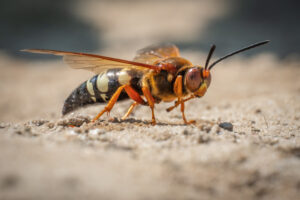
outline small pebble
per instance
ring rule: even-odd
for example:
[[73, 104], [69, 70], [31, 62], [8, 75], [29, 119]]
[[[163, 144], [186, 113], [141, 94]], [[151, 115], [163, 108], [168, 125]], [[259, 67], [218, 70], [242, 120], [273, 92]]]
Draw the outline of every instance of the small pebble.
[[263, 111], [260, 109], [256, 109], [255, 112], [257, 114], [261, 113]]
[[233, 131], [233, 125], [231, 123], [227, 122], [223, 122], [219, 124], [219, 128], [220, 127], [224, 129], [229, 131]]
[[200, 135], [198, 139], [198, 143], [202, 144], [204, 143], [208, 143], [212, 140], [211, 139], [209, 136], [205, 135]]

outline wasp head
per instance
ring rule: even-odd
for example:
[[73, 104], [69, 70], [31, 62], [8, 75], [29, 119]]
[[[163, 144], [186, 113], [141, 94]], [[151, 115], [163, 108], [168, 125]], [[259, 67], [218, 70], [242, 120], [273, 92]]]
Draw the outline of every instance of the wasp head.
[[209, 70], [205, 70], [205, 69], [199, 66], [195, 66], [195, 67], [190, 68], [185, 75], [184, 81], [185, 85], [189, 91], [193, 93], [196, 96], [200, 97], [204, 95], [206, 91], [210, 84], [211, 80], [211, 76]]
[[210, 59], [216, 47], [217, 46], [213, 45], [210, 50], [210, 51], [206, 60], [206, 63], [204, 68], [199, 66], [197, 66], [190, 68], [187, 72], [185, 76], [185, 84], [188, 90], [194, 94], [195, 96], [200, 97], [204, 95], [206, 91], [210, 84], [211, 80], [211, 76], [208, 66]]

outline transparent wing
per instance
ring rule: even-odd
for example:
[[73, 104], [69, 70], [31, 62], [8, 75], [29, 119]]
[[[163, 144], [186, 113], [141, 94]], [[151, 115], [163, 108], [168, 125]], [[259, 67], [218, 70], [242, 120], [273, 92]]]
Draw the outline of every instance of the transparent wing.
[[27, 49], [23, 50], [23, 51], [35, 53], [50, 54], [61, 56], [63, 56], [64, 60], [71, 68], [78, 69], [83, 69], [91, 71], [97, 74], [105, 70], [112, 68], [137, 68], [141, 70], [150, 69], [159, 70], [159, 67], [153, 65], [131, 61], [120, 59], [114, 58], [98, 55], [82, 53], [69, 52], [63, 51], [50, 50], [32, 49]]
[[137, 51], [137, 55], [135, 56], [134, 61], [141, 62], [141, 63], [150, 64], [152, 65], [161, 60], [171, 57], [179, 57], [180, 55], [178, 47], [173, 44], [167, 43], [166, 44], [162, 44], [152, 45], [144, 48]]
[[97, 74], [98, 74], [105, 70], [113, 68], [118, 68], [133, 67], [137, 67], [130, 64], [123, 63], [107, 60], [106, 60], [99, 58], [86, 56], [70, 55], [65, 55], [63, 58], [64, 62], [68, 64], [71, 68], [76, 69], [83, 69], [91, 71]]

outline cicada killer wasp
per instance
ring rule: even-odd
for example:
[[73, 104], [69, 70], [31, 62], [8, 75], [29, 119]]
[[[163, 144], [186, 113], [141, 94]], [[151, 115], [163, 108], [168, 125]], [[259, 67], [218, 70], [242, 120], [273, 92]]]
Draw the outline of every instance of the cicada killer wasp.
[[117, 101], [130, 98], [134, 101], [129, 108], [127, 112], [121, 119], [126, 119], [137, 105], [141, 105], [150, 106], [152, 113], [152, 124], [156, 123], [154, 108], [156, 103], [176, 101], [174, 105], [166, 110], [169, 111], [180, 105], [183, 120], [186, 125], [193, 122], [186, 119], [184, 112], [185, 108], [184, 103], [191, 99], [204, 96], [211, 82], [211, 69], [219, 62], [233, 55], [268, 43], [270, 41], [264, 41], [256, 43], [231, 53], [221, 58], [210, 64], [210, 59], [216, 47], [212, 45], [206, 60], [204, 67], [198, 65], [194, 65], [185, 58], [180, 57], [179, 49], [174, 44], [169, 44], [153, 45], [139, 50], [133, 61], [91, 54], [51, 50], [31, 49], [26, 49], [22, 51], [36, 53], [51, 54], [63, 56], [65, 62], [73, 68], [89, 70], [95, 73], [96, 75], [84, 82], [72, 92], [66, 100], [63, 107], [62, 114], [64, 115], [78, 108], [89, 104], [100, 103], [107, 103], [103, 110], [93, 119], [93, 122], [99, 119], [105, 112], [109, 113]]

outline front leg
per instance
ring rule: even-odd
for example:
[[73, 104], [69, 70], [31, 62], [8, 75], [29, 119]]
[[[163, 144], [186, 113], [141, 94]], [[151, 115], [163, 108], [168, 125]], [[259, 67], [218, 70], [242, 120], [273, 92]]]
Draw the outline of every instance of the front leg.
[[[173, 110], [175, 108], [181, 104], [180, 102], [176, 101], [175, 102], [174, 106], [172, 106], [166, 109], [167, 112], [169, 112]], [[188, 101], [196, 97], [193, 95], [191, 95], [191, 96], [185, 99], [180, 100], [183, 102], [184, 102]]]
[[[182, 75], [178, 75], [176, 79], [174, 85], [174, 89], [173, 87], [174, 92], [178, 98], [178, 106], [180, 103], [181, 107], [182, 117], [184, 121], [185, 124], [190, 124], [195, 122], [194, 120], [188, 121], [186, 119], [184, 112], [185, 108], [184, 104], [185, 100], [182, 99]], [[177, 107], [177, 102], [174, 107], [174, 108]], [[171, 108], [173, 109], [172, 106]], [[169, 110], [168, 108], [167, 110]]]
[[181, 107], [182, 117], [184, 121], [185, 124], [191, 124], [195, 123], [195, 120], [193, 120], [187, 121], [184, 113], [185, 105], [184, 107], [184, 102], [181, 102]]

